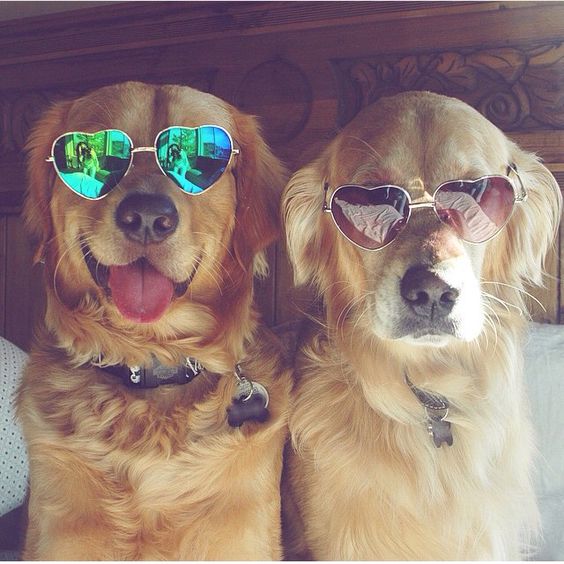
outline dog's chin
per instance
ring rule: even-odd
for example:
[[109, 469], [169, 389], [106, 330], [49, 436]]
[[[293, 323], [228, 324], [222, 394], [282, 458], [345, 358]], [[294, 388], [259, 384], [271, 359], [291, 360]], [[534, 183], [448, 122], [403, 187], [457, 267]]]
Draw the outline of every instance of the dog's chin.
[[416, 333], [411, 335], [407, 335], [398, 339], [407, 344], [419, 347], [430, 347], [441, 348], [447, 346], [457, 339], [454, 335], [450, 334], [424, 333]]
[[106, 265], [96, 258], [88, 246], [83, 243], [82, 248], [84, 261], [96, 285], [102, 289], [106, 297], [117, 309], [122, 317], [129, 322], [144, 323], [154, 323], [163, 317], [173, 300], [183, 296], [195, 274], [198, 264], [197, 260], [192, 272], [188, 278], [181, 282], [176, 282], [162, 273], [145, 257], [141, 256], [131, 263], [123, 265]]
[[427, 347], [442, 348], [457, 342], [470, 342], [475, 340], [481, 333], [481, 325], [471, 326], [467, 326], [453, 322], [446, 321], [435, 325], [422, 325], [418, 323], [414, 324], [406, 323], [404, 319], [402, 323], [398, 323], [391, 327], [383, 328], [382, 326], [374, 327], [374, 331], [378, 337], [387, 340], [397, 341], [417, 347]]

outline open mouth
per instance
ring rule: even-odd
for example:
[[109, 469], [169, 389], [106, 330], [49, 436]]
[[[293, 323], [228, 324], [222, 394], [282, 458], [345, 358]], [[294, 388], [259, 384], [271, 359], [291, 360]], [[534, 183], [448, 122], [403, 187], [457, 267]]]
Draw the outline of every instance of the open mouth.
[[142, 257], [127, 265], [105, 265], [96, 259], [84, 241], [81, 246], [85, 262], [93, 279], [99, 287], [103, 288], [123, 316], [130, 321], [145, 323], [157, 321], [164, 313], [174, 298], [182, 297], [195, 275], [200, 261], [196, 261], [193, 271], [187, 279], [178, 284], [154, 268], [146, 258]]

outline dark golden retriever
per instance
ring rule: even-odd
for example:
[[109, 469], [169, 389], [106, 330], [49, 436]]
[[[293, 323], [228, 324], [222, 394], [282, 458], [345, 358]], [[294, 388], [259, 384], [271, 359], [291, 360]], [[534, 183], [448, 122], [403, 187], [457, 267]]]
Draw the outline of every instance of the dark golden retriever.
[[327, 316], [304, 339], [296, 364], [298, 382], [289, 426], [295, 450], [291, 450], [288, 471], [288, 555], [328, 560], [402, 560], [519, 559], [527, 526], [534, 526], [537, 511], [530, 480], [532, 437], [522, 380], [522, 331], [525, 321], [524, 282], [540, 283], [544, 257], [553, 240], [561, 210], [561, 193], [551, 173], [532, 155], [521, 150], [483, 116], [460, 100], [418, 91], [383, 99], [363, 110], [335, 139], [318, 159], [292, 176], [283, 198], [288, 247], [297, 283], [312, 281], [323, 299]]
[[[29, 138], [29, 189], [25, 205], [25, 219], [36, 249], [36, 259], [44, 262], [48, 309], [19, 392], [18, 408], [29, 450], [31, 471], [30, 520], [24, 559], [81, 559], [276, 559], [280, 557], [280, 480], [290, 378], [275, 338], [262, 328], [253, 302], [253, 274], [265, 271], [264, 248], [277, 237], [279, 195], [284, 183], [284, 170], [260, 136], [255, 120], [215, 97], [186, 87], [126, 83], [103, 88], [76, 100], [58, 103], [45, 114]], [[184, 167], [167, 165], [174, 150], [184, 152]], [[88, 167], [79, 157], [88, 151]]]

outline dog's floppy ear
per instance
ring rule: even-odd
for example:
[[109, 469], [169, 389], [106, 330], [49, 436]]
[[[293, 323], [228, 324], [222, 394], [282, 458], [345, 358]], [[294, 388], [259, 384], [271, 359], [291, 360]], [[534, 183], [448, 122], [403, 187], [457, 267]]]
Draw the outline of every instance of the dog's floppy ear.
[[235, 157], [234, 173], [237, 186], [237, 201], [236, 222], [233, 237], [233, 249], [237, 260], [245, 271], [253, 270], [258, 274], [266, 274], [267, 264], [262, 251], [270, 244], [276, 240], [279, 234], [279, 205], [281, 192], [287, 177], [284, 166], [273, 154], [263, 139], [258, 125], [254, 117], [234, 111], [236, 132], [235, 140], [241, 153]]
[[26, 148], [27, 154], [27, 180], [28, 184], [23, 209], [23, 216], [27, 231], [30, 236], [34, 252], [34, 264], [44, 257], [46, 244], [53, 236], [53, 228], [49, 204], [53, 185], [55, 181], [56, 174], [52, 163], [46, 162], [46, 158], [50, 156], [52, 145], [56, 137], [61, 133], [60, 128], [71, 104], [67, 102], [61, 102], [51, 107], [40, 119], [31, 131]]
[[[547, 253], [554, 242], [562, 212], [562, 197], [560, 189], [554, 177], [535, 155], [525, 152], [512, 143], [511, 159], [528, 195], [526, 201], [516, 204], [516, 209], [501, 237], [494, 239], [497, 246], [494, 253], [486, 253], [486, 265], [494, 277], [520, 286], [524, 282], [539, 285], [543, 284], [544, 263]], [[509, 172], [519, 192], [521, 188], [519, 180], [514, 173]]]
[[324, 159], [320, 158], [297, 172], [292, 176], [284, 192], [282, 199], [282, 216], [285, 229], [288, 255], [293, 267], [295, 284], [303, 284], [313, 282], [323, 269], [323, 263], [327, 262], [328, 258], [323, 256], [328, 247], [323, 244], [323, 237], [322, 212], [324, 201], [324, 182], [323, 165]]

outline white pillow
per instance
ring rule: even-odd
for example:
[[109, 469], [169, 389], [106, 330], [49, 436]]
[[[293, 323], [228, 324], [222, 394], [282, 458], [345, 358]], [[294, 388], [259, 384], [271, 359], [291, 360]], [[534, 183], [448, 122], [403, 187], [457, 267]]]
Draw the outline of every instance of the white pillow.
[[529, 334], [524, 350], [526, 383], [538, 448], [537, 469], [535, 484], [542, 518], [543, 538], [533, 558], [541, 560], [564, 560], [564, 325], [554, 325], [531, 323]]
[[27, 355], [17, 347], [8, 341], [0, 337], [0, 389], [2, 395], [0, 399], [0, 435], [2, 439], [0, 443], [0, 517], [22, 504], [26, 495], [28, 474], [28, 465], [27, 454], [20, 430], [15, 421], [14, 402], [16, 389], [20, 382], [23, 366], [27, 360]]

